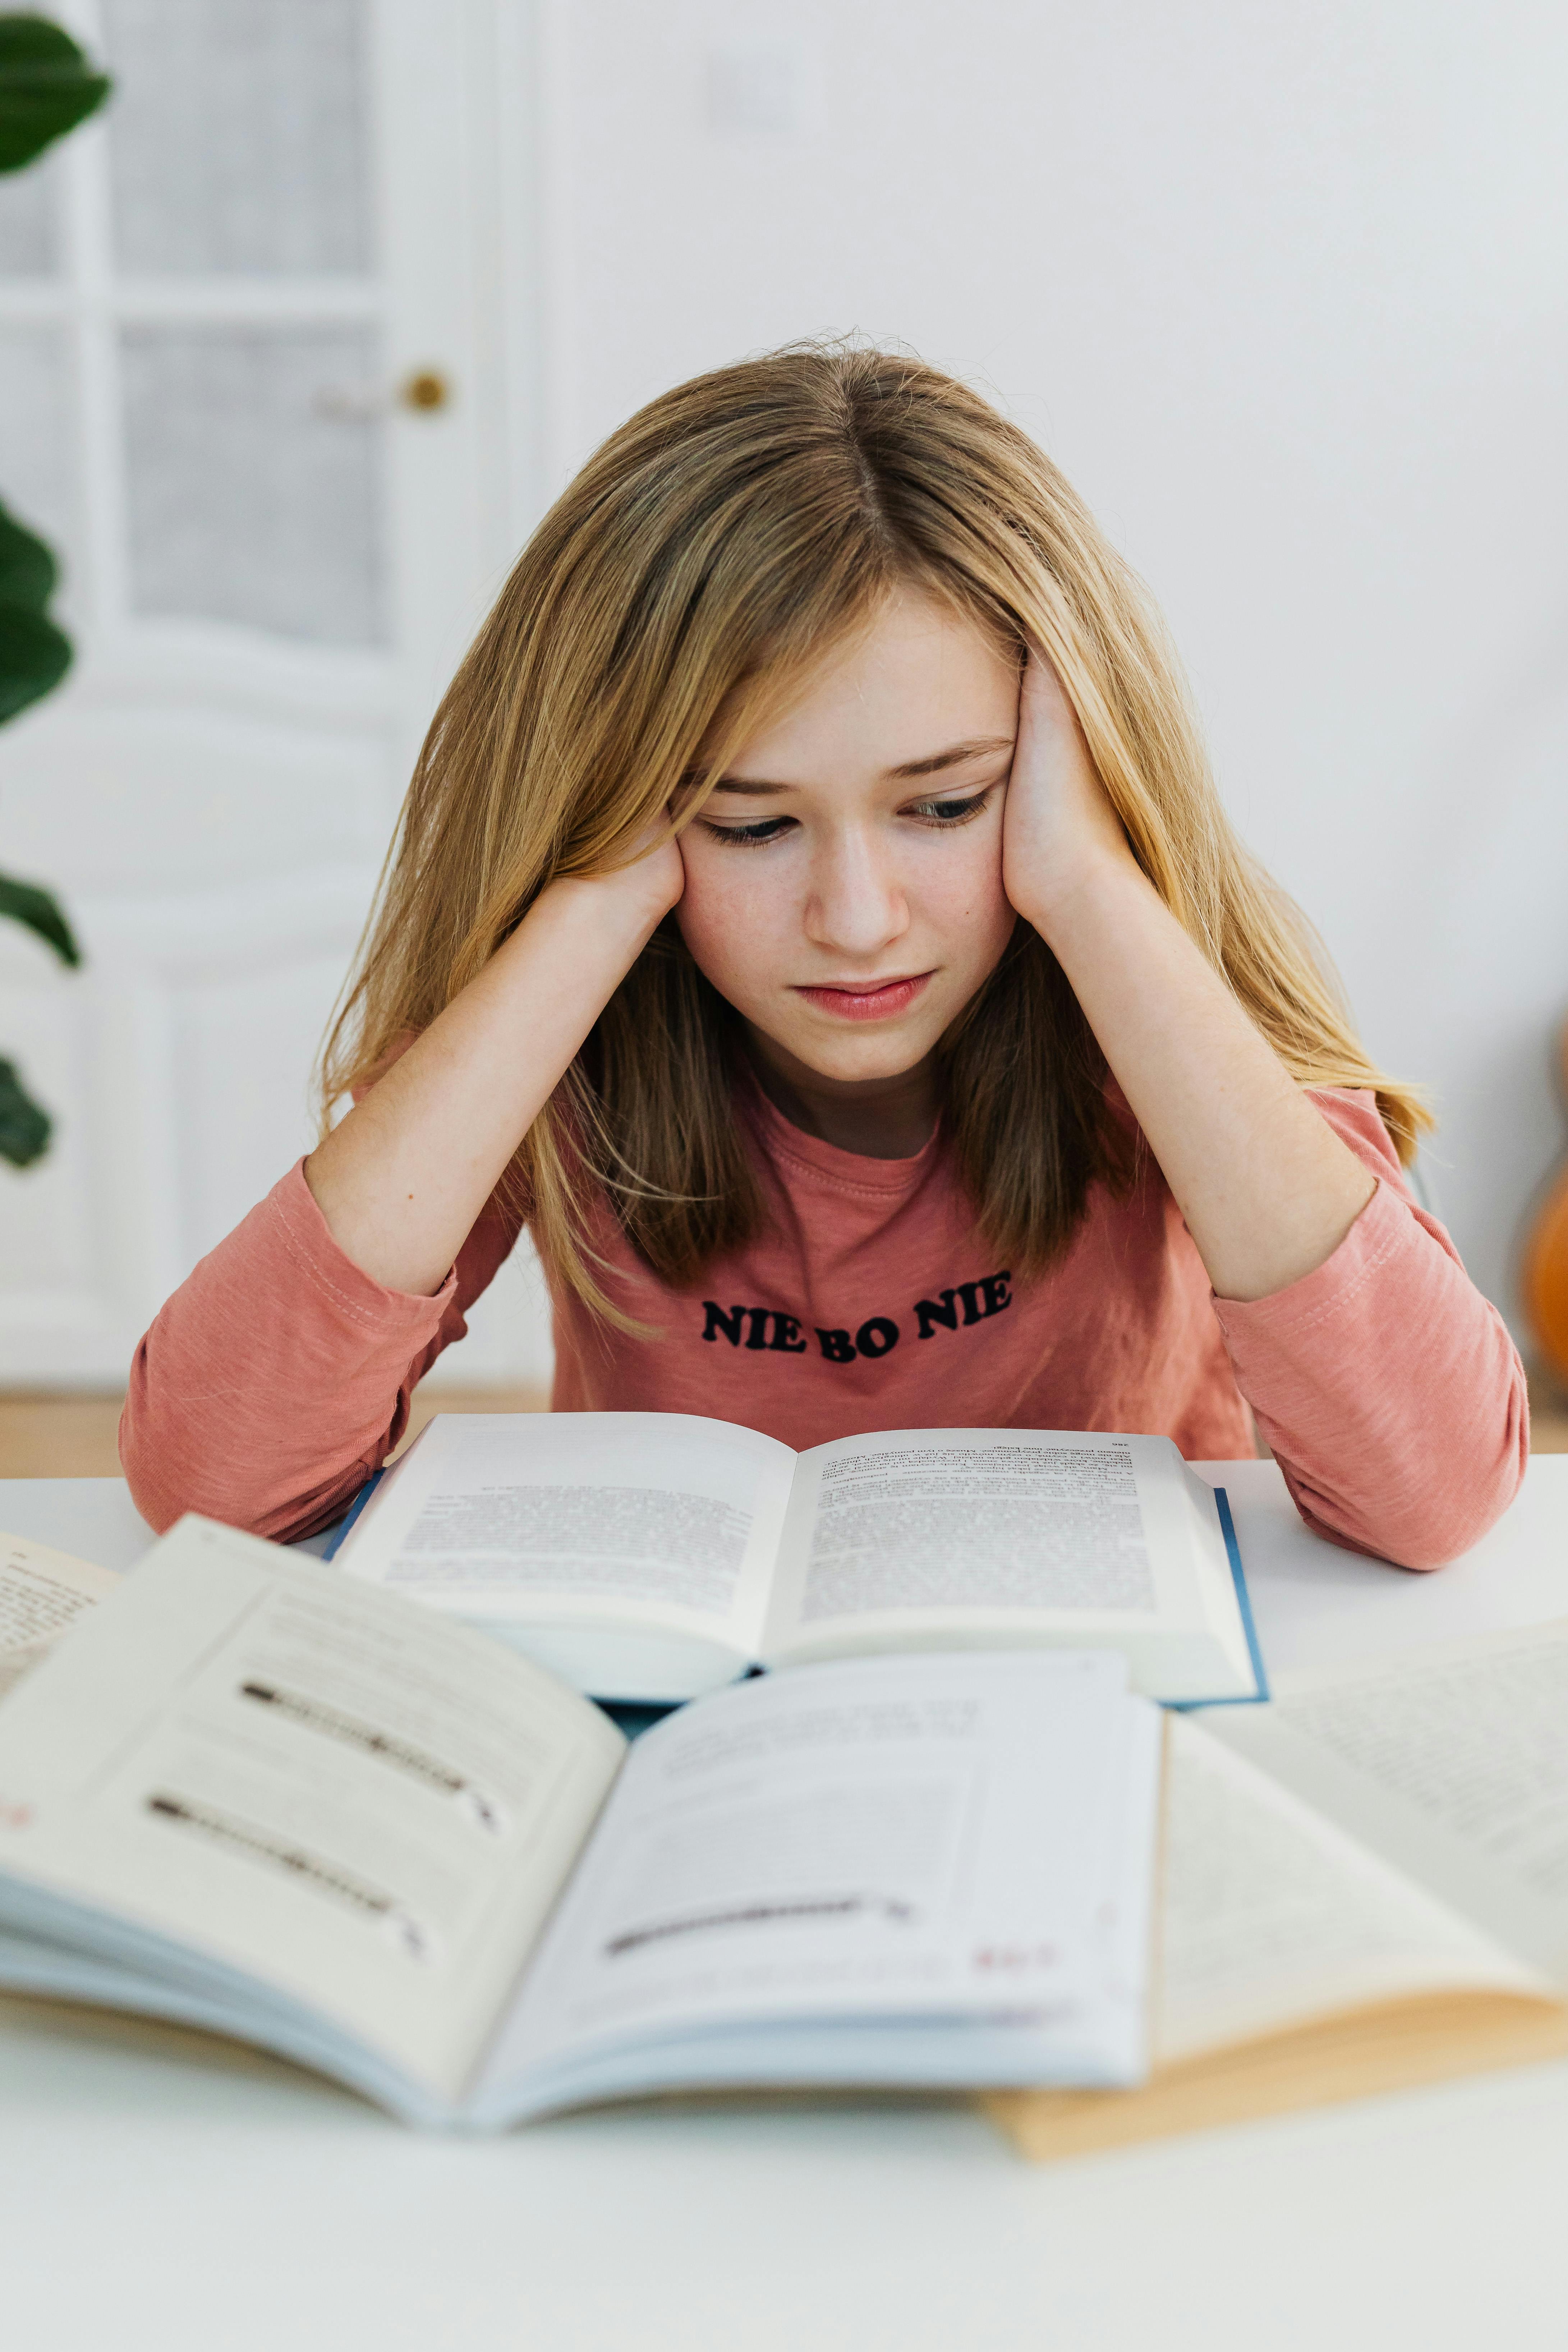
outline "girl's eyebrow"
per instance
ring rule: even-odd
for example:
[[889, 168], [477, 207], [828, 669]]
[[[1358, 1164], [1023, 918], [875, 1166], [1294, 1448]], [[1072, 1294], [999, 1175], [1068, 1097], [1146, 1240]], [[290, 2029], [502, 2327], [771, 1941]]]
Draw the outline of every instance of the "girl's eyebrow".
[[[994, 736], [964, 740], [925, 757], [900, 764], [883, 772], [889, 781], [910, 781], [931, 776], [983, 757], [1014, 751], [1014, 737]], [[713, 790], [736, 795], [758, 797], [798, 789], [786, 783], [725, 776], [719, 779]]]
[[1014, 750], [1014, 737], [993, 736], [968, 740], [955, 743], [923, 759], [905, 762], [885, 772], [891, 780], [911, 780], [934, 774], [982, 757]]

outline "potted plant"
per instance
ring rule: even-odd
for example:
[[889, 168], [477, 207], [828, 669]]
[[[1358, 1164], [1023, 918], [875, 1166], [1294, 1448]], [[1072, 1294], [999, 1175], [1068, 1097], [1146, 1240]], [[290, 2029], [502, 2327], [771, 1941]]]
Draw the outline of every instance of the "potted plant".
[[[36, 15], [0, 15], [0, 174], [20, 171], [101, 105], [111, 87], [62, 28]], [[50, 549], [0, 503], [0, 725], [55, 689], [73, 657], [69, 641], [48, 613], [58, 569]], [[40, 1159], [51, 1137], [49, 1114], [29, 1096], [14, 1062], [0, 1054], [0, 1157], [20, 1169]], [[47, 943], [68, 967], [81, 960], [69, 924], [53, 894], [39, 885], [0, 873], [0, 917], [23, 924]]]

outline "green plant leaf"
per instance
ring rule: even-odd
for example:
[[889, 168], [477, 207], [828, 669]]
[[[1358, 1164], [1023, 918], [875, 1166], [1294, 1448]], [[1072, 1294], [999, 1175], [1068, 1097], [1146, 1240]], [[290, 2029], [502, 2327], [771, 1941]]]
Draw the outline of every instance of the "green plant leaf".
[[0, 1058], [0, 1157], [19, 1169], [32, 1165], [43, 1156], [48, 1147], [53, 1125], [47, 1113], [29, 1097], [12, 1061]]
[[0, 14], [0, 173], [19, 171], [101, 105], [111, 88], [110, 78], [93, 69], [79, 47], [61, 27], [34, 14]]
[[81, 964], [80, 951], [65, 914], [50, 892], [38, 886], [0, 874], [0, 919], [11, 919], [27, 928], [56, 950], [62, 962], [73, 968]]
[[0, 506], [0, 724], [54, 689], [71, 663], [71, 644], [45, 610], [57, 579], [57, 564], [48, 547]]
[[41, 615], [0, 604], [0, 724], [54, 689], [68, 670], [71, 658], [70, 642], [52, 622]]
[[42, 614], [58, 582], [58, 565], [50, 549], [0, 503], [0, 602], [18, 604]]

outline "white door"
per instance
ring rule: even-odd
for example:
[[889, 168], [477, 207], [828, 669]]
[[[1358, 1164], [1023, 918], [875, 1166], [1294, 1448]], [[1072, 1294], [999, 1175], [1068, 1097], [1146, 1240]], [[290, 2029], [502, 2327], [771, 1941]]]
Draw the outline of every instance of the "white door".
[[[115, 1384], [157, 1305], [307, 1144], [307, 1075], [364, 914], [412, 756], [440, 689], [531, 516], [532, 339], [526, 16], [507, 0], [100, 0], [58, 12], [116, 78], [110, 109], [29, 173], [0, 183], [0, 498], [52, 540], [67, 566], [60, 614], [79, 655], [67, 688], [0, 733], [0, 867], [57, 887], [74, 918], [88, 964], [68, 976], [15, 926], [0, 926], [0, 1044], [57, 1119], [54, 1150], [33, 1171], [0, 1171], [0, 1382]], [[535, 1283], [510, 1276], [462, 1352], [465, 1378], [538, 1377], [545, 1346]]]

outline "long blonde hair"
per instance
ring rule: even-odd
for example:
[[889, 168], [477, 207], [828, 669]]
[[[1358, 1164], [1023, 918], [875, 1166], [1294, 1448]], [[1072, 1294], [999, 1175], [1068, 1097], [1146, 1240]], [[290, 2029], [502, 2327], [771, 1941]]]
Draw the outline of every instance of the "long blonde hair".
[[[1240, 846], [1217, 800], [1176, 656], [1145, 593], [1051, 461], [972, 389], [911, 358], [853, 346], [807, 344], [717, 371], [672, 390], [637, 414], [592, 457], [527, 544], [437, 711], [416, 769], [372, 921], [322, 1058], [322, 1114], [475, 978], [551, 880], [615, 869], [684, 785], [678, 823], [688, 823], [740, 745], [900, 583], [942, 598], [1018, 653], [1033, 640], [1054, 664], [1142, 871], [1299, 1081], [1371, 1088], [1404, 1160], [1430, 1119], [1417, 1095], [1372, 1066], [1296, 909]], [[644, 1261], [676, 1287], [759, 1232], [764, 1207], [732, 1113], [738, 1024], [666, 921], [605, 1008], [585, 1046], [521, 1145], [514, 1171], [546, 1267], [613, 1324], [636, 1328], [604, 1295], [593, 1235], [606, 1200]], [[1132, 1171], [1127, 1130], [1107, 1109], [1106, 1066], [1058, 962], [1023, 921], [1001, 963], [943, 1042], [945, 1123], [978, 1227], [1019, 1280], [1043, 1271], [1068, 1244], [1096, 1181], [1121, 1188]]]

